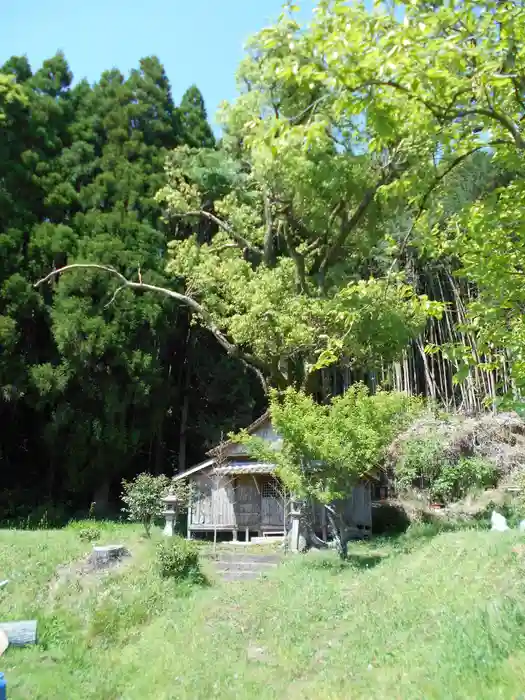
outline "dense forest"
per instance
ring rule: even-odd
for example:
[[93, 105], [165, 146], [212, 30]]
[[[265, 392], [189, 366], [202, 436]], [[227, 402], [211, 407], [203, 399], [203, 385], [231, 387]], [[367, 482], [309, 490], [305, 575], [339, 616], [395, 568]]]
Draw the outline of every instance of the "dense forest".
[[521, 2], [417, 2], [401, 7], [322, 0], [309, 27], [300, 26], [290, 5], [276, 24], [252, 38], [238, 73], [239, 97], [221, 110], [221, 141], [215, 142], [199, 90], [191, 86], [178, 106], [173, 103], [167, 78], [157, 58], [144, 58], [128, 78], [112, 69], [94, 85], [75, 83], [63, 55], [52, 58], [33, 74], [25, 58], [11, 58], [0, 71], [0, 275], [1, 471], [0, 519], [49, 502], [72, 509], [105, 503], [120, 480], [142, 471], [174, 473], [198, 458], [224, 433], [245, 425], [266, 406], [268, 389], [299, 391], [322, 403], [358, 382], [430, 397], [450, 410], [478, 412], [511, 402], [517, 408], [525, 381], [523, 307], [523, 155], [525, 148], [525, 23]]
[[[179, 105], [174, 104], [163, 67], [155, 56], [143, 59], [127, 78], [115, 70], [107, 71], [92, 87], [84, 81], [74, 84], [65, 56], [58, 54], [33, 73], [25, 57], [14, 57], [4, 64], [0, 78], [0, 365], [1, 475], [0, 516], [20, 514], [21, 505], [29, 512], [38, 503], [63, 503], [69, 508], [88, 507], [92, 500], [104, 503], [112, 485], [142, 469], [172, 472], [199, 458], [226, 430], [249, 423], [263, 397], [242, 365], [226, 356], [206, 332], [192, 325], [187, 310], [148, 294], [119, 300], [118, 306], [106, 306], [110, 296], [108, 280], [85, 275], [71, 286], [65, 279], [42, 291], [32, 288], [39, 276], [72, 260], [87, 258], [111, 265], [136, 278], [142, 267], [155, 282], [168, 284], [164, 263], [169, 239], [186, 233], [181, 226], [164, 223], [154, 194], [165, 183], [164, 160], [169, 150], [184, 144], [195, 148], [214, 149], [215, 141], [198, 87], [190, 86]], [[212, 230], [202, 230], [202, 236], [212, 236]]]

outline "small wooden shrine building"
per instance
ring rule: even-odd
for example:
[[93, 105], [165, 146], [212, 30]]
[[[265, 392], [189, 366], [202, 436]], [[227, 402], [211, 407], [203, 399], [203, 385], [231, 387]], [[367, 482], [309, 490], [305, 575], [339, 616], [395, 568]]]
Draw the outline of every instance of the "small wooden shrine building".
[[[188, 512], [188, 538], [197, 533], [231, 532], [234, 541], [241, 532], [247, 542], [253, 535], [259, 536], [284, 534], [287, 530], [290, 506], [289, 497], [274, 473], [276, 465], [253, 460], [248, 453], [246, 446], [228, 441], [207, 452], [210, 458], [175, 476], [175, 480], [188, 479], [193, 490]], [[372, 518], [371, 485], [370, 480], [363, 480], [354, 487], [352, 495], [345, 503], [345, 515], [358, 529], [356, 536], [370, 535]], [[280, 449], [281, 439], [274, 430], [267, 412], [246, 429], [249, 434], [269, 441], [276, 450]], [[314, 519], [314, 528], [320, 537], [327, 540], [327, 526], [324, 507], [317, 505], [313, 507]]]

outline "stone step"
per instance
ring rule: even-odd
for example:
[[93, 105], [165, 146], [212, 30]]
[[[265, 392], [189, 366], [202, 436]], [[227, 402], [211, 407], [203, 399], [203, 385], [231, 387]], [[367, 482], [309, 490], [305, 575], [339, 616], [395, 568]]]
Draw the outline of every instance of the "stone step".
[[269, 536], [258, 537], [254, 537], [250, 540], [250, 544], [255, 545], [280, 544], [284, 539], [284, 535], [267, 535]]
[[230, 553], [228, 552], [219, 552], [215, 560], [217, 562], [230, 562], [253, 563], [263, 563], [277, 564], [283, 559], [279, 556], [270, 554], [266, 555], [260, 555], [246, 554], [235, 552]]
[[245, 571], [249, 570], [256, 571], [261, 571], [276, 568], [278, 564], [275, 562], [263, 562], [245, 561], [223, 560], [222, 559], [215, 562], [216, 567], [221, 570], [234, 570]]
[[260, 577], [264, 572], [257, 570], [218, 570], [217, 573], [223, 581], [240, 581], [256, 579]]
[[222, 580], [227, 581], [256, 579], [269, 572], [275, 569], [282, 560], [281, 556], [275, 555], [264, 555], [246, 554], [234, 552], [217, 552], [217, 559], [212, 559], [216, 573]]

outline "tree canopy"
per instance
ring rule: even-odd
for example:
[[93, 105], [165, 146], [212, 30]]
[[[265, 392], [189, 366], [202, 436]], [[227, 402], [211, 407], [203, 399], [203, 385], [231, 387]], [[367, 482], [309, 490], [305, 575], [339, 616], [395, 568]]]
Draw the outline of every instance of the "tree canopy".
[[[150, 295], [122, 296], [109, 306], [114, 289], [112, 279], [84, 270], [81, 275], [56, 277], [52, 285], [34, 289], [34, 281], [69, 262], [91, 259], [115, 267], [137, 280], [143, 268], [156, 283], [169, 284], [165, 273], [167, 241], [175, 234], [163, 221], [155, 195], [165, 182], [164, 163], [169, 150], [185, 143], [213, 150], [214, 140], [199, 90], [193, 85], [178, 107], [173, 101], [169, 81], [157, 57], [146, 58], [126, 77], [116, 70], [106, 71], [93, 86], [82, 80], [75, 84], [64, 55], [58, 53], [34, 73], [25, 58], [13, 57], [0, 68], [0, 265], [0, 413], [3, 427], [0, 454], [5, 481], [0, 499], [0, 517], [20, 513], [18, 506], [31, 510], [36, 501], [62, 502], [65, 508], [88, 507], [92, 500], [104, 502], [111, 486], [117, 495], [120, 480], [144, 469], [172, 472], [199, 457], [204, 444], [210, 447], [235, 420], [240, 427], [251, 420], [258, 394], [240, 364], [223, 356], [200, 329], [190, 327], [190, 315], [161, 298]], [[219, 397], [220, 376], [213, 379], [214, 395], [208, 394], [209, 363], [215, 361], [225, 377], [233, 405], [223, 415], [224, 400]]]
[[[145, 57], [127, 77], [112, 68], [93, 85], [74, 81], [65, 57], [59, 53], [33, 72], [26, 58], [13, 56], [0, 70], [0, 380], [0, 414], [11, 438], [2, 442], [0, 458], [11, 475], [2, 506], [11, 513], [10, 490], [32, 489], [36, 480], [50, 499], [85, 503], [86, 494], [103, 500], [104, 489], [147, 468], [155, 472], [181, 468], [231, 429], [248, 423], [265, 404], [260, 385], [325, 405], [356, 382], [430, 396], [449, 407], [480, 411], [485, 400], [520, 402], [525, 380], [523, 308], [523, 176], [525, 84], [524, 13], [521, 1], [371, 3], [319, 0], [311, 23], [301, 27], [293, 4], [288, 4], [277, 22], [252, 37], [238, 72], [239, 97], [221, 108], [221, 140], [216, 143], [199, 89], [191, 85], [177, 106], [162, 65], [156, 57]], [[14, 475], [22, 459], [24, 478]]]

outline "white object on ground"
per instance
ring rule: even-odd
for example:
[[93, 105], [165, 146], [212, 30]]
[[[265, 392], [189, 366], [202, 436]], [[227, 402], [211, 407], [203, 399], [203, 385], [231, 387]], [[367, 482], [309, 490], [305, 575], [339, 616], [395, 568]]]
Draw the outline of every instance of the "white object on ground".
[[499, 513], [492, 511], [491, 522], [492, 526], [491, 530], [495, 531], [499, 531], [501, 532], [509, 530], [507, 523], [507, 521], [505, 517]]
[[0, 588], [2, 588], [9, 583], [9, 582], [8, 578], [7, 580], [4, 580], [0, 582]]
[[520, 532], [525, 532], [525, 520], [521, 520], [519, 524], [519, 528]]
[[28, 621], [0, 623], [0, 630], [6, 634], [10, 645], [17, 646], [24, 646], [28, 644], [35, 644], [37, 639], [37, 620], [26, 620]]
[[9, 645], [9, 643], [7, 635], [4, 631], [0, 630], [0, 657], [5, 652]]

